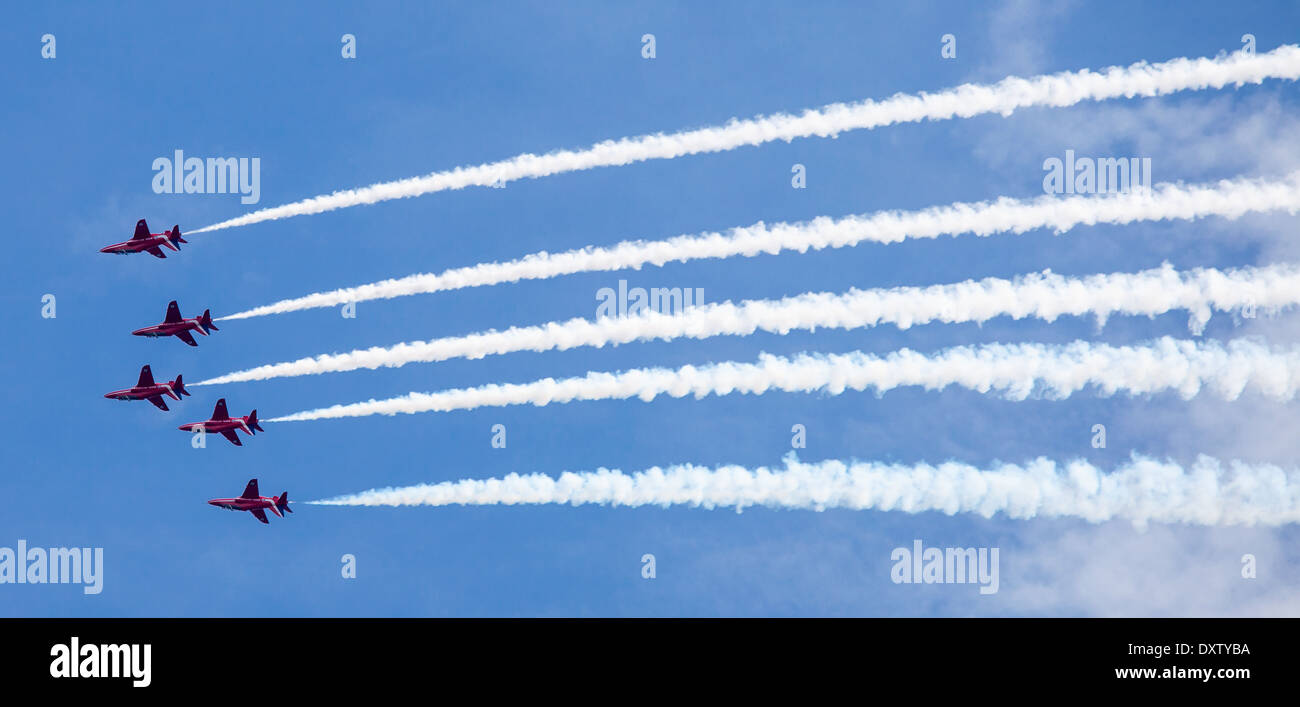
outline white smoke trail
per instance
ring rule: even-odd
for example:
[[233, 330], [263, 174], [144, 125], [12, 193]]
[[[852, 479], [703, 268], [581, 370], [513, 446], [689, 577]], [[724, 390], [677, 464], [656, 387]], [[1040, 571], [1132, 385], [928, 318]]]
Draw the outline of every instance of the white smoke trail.
[[424, 273], [285, 300], [219, 318], [226, 321], [364, 301], [561, 276], [576, 273], [632, 269], [675, 262], [854, 246], [864, 242], [888, 244], [911, 238], [932, 238], [969, 233], [981, 237], [1004, 232], [1019, 233], [1049, 227], [1060, 233], [1081, 225], [1115, 224], [1172, 219], [1189, 220], [1210, 216], [1234, 219], [1248, 213], [1282, 210], [1294, 213], [1300, 210], [1300, 171], [1276, 182], [1251, 179], [1226, 180], [1206, 185], [1163, 184], [1135, 193], [1102, 196], [1040, 197], [1029, 200], [1002, 198], [992, 202], [961, 203], [915, 211], [886, 211], [837, 219], [822, 217], [803, 223], [756, 224], [727, 231], [685, 235], [659, 241], [626, 241], [610, 247], [588, 248], [557, 253], [538, 252], [513, 261], [487, 263], [447, 270], [440, 274]]
[[991, 113], [1007, 115], [1018, 109], [1032, 106], [1065, 107], [1089, 100], [1159, 96], [1186, 90], [1216, 89], [1271, 79], [1294, 80], [1300, 77], [1300, 47], [1284, 45], [1270, 52], [1254, 54], [1234, 53], [1211, 58], [1180, 58], [1157, 64], [1139, 62], [1126, 68], [1111, 67], [1098, 72], [1083, 70], [1029, 78], [1009, 77], [991, 85], [967, 84], [937, 93], [899, 94], [884, 100], [830, 105], [798, 115], [780, 114], [746, 120], [733, 120], [724, 125], [667, 134], [658, 134], [605, 141], [583, 150], [562, 150], [543, 155], [525, 154], [506, 160], [347, 190], [261, 210], [193, 231], [198, 233], [460, 188], [488, 185], [588, 169], [713, 152], [811, 136], [832, 137], [846, 131], [881, 127], [899, 123], [962, 118]]
[[1034, 317], [1053, 322], [1058, 316], [1094, 314], [1102, 324], [1112, 314], [1156, 316], [1177, 309], [1191, 311], [1190, 328], [1199, 334], [1213, 310], [1230, 311], [1246, 307], [1272, 310], [1300, 304], [1300, 268], [1291, 264], [1231, 270], [1201, 269], [1180, 273], [1167, 263], [1160, 268], [1134, 273], [1104, 274], [1072, 279], [1048, 272], [1021, 276], [1013, 280], [992, 278], [926, 287], [855, 290], [843, 294], [807, 293], [778, 300], [753, 300], [700, 305], [675, 315], [648, 309], [628, 318], [579, 319], [358, 350], [260, 366], [190, 384], [197, 386], [386, 367], [459, 358], [473, 359], [519, 351], [565, 350], [582, 346], [600, 347], [650, 339], [703, 338], [725, 335], [749, 335], [759, 330], [783, 335], [792, 330], [843, 329], [893, 324], [901, 328], [932, 322], [984, 322], [996, 316]]
[[789, 454], [782, 467], [750, 469], [733, 465], [712, 468], [688, 464], [628, 473], [603, 468], [593, 472], [566, 472], [555, 478], [541, 474], [513, 474], [497, 479], [452, 481], [399, 488], [376, 489], [308, 503], [339, 506], [417, 506], [555, 504], [605, 504], [630, 507], [683, 505], [706, 508], [762, 506], [793, 509], [837, 509], [978, 514], [987, 518], [1000, 514], [1013, 519], [1069, 517], [1095, 522], [1124, 518], [1141, 527], [1149, 522], [1206, 525], [1279, 525], [1300, 522], [1300, 473], [1270, 465], [1226, 464], [1202, 455], [1188, 470], [1177, 464], [1136, 455], [1126, 464], [1108, 474], [1082, 459], [1062, 464], [1041, 457], [1024, 465], [1001, 464], [986, 470], [955, 462], [911, 465], [830, 461], [803, 463]]
[[1205, 386], [1230, 401], [1248, 390], [1279, 400], [1290, 400], [1300, 387], [1300, 349], [1278, 352], [1248, 340], [1233, 340], [1225, 347], [1216, 342], [1201, 343], [1164, 337], [1144, 346], [1114, 346], [1078, 341], [1066, 345], [998, 344], [954, 347], [929, 356], [904, 348], [882, 357], [860, 352], [820, 355], [803, 354], [790, 358], [763, 354], [757, 363], [723, 362], [696, 367], [635, 369], [614, 373], [600, 372], [559, 380], [549, 378], [522, 384], [494, 384], [430, 393], [421, 393], [305, 411], [269, 420], [275, 422], [448, 411], [523, 404], [542, 405], [580, 401], [638, 398], [648, 402], [661, 395], [702, 397], [735, 393], [761, 394], [771, 391], [800, 392], [822, 391], [829, 396], [872, 388], [879, 394], [901, 386], [921, 386], [932, 391], [955, 385], [983, 393], [997, 392], [1012, 400], [1023, 400], [1036, 391], [1049, 398], [1065, 398], [1091, 384], [1106, 396], [1122, 391], [1135, 395], [1171, 391], [1191, 399]]

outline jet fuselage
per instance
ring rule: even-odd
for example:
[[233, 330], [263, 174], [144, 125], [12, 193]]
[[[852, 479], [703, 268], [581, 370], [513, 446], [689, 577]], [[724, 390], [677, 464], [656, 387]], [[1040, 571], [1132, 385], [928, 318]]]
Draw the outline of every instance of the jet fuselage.
[[114, 391], [104, 394], [105, 398], [128, 401], [133, 400], [142, 400], [159, 395], [166, 395], [174, 400], [181, 400], [174, 391], [171, 384], [157, 384], [152, 386], [136, 386], [131, 388]]
[[134, 239], [114, 244], [101, 248], [99, 252], [103, 253], [127, 255], [144, 251], [161, 245], [174, 251], [180, 250], [174, 246], [170, 238], [170, 234], [163, 234], [152, 234], [147, 238]]

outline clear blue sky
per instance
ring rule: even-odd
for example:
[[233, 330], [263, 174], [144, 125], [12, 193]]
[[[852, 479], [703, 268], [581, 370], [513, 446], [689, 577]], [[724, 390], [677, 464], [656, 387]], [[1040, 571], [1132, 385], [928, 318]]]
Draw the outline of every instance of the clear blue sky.
[[[596, 291], [626, 277], [632, 285], [702, 287], [708, 301], [1011, 275], [1048, 268], [1068, 274], [1269, 262], [1288, 258], [1289, 217], [944, 240], [596, 274], [359, 304], [355, 320], [332, 308], [229, 323], [197, 348], [128, 334], [160, 319], [171, 298], [190, 316], [209, 306], [217, 316], [313, 291], [545, 251], [777, 221], [1041, 193], [1042, 159], [1065, 153], [1151, 156], [1157, 181], [1284, 173], [1297, 168], [1296, 85], [1284, 84], [883, 129], [427, 196], [199, 235], [168, 260], [100, 255], [98, 247], [127, 238], [136, 219], [190, 230], [249, 211], [347, 187], [627, 135], [722, 123], [730, 118], [1037, 73], [1233, 51], [1253, 32], [1262, 51], [1300, 40], [1300, 8], [1286, 0], [1243, 8], [1221, 3], [1082, 2], [1051, 8], [1015, 3], [596, 3], [45, 3], [9, 9], [1, 34], [7, 248], [0, 294], [3, 389], [0, 545], [104, 547], [104, 592], [85, 597], [76, 586], [0, 586], [0, 616], [955, 615], [1294, 613], [1295, 530], [1159, 528], [891, 513], [543, 507], [369, 509], [307, 507], [269, 526], [204, 505], [207, 498], [238, 495], [249, 478], [303, 500], [391, 485], [610, 466], [629, 470], [678, 462], [772, 464], [789, 450], [792, 424], [808, 427], [807, 459], [1018, 462], [1041, 456], [1117, 465], [1135, 451], [1188, 461], [1200, 452], [1291, 464], [1296, 405], [1079, 395], [1068, 401], [1011, 402], [962, 390], [608, 402], [272, 425], [238, 449], [215, 437], [200, 451], [176, 425], [206, 418], [218, 397], [265, 417], [371, 397], [624, 368], [754, 358], [760, 352], [925, 349], [992, 341], [1140, 341], [1159, 335], [1189, 336], [1184, 313], [1148, 320], [1011, 322], [651, 343], [199, 388], [169, 413], [100, 397], [134, 382], [140, 366], [196, 380], [258, 364], [382, 344], [595, 314]], [[1001, 547], [1001, 592], [981, 598], [972, 586], [891, 584], [889, 552], [917, 537], [932, 545]], [[151, 163], [178, 148], [192, 156], [261, 157], [261, 204], [244, 206], [235, 195], [154, 195]], [[1258, 335], [1288, 343], [1300, 329], [1288, 314], [1253, 323], [1216, 316], [1204, 336]], [[1259, 579], [1239, 578], [1241, 554], [1259, 556]], [[957, 60], [940, 58], [942, 34], [958, 37]], [[1092, 449], [1089, 429], [1106, 423], [1108, 448]], [[341, 555], [356, 555], [358, 578], [340, 578]], [[357, 36], [357, 59], [340, 58], [342, 34]], [[507, 449], [489, 446], [494, 423], [508, 426]], [[792, 164], [806, 165], [808, 188], [790, 188]], [[640, 557], [657, 556], [657, 579], [642, 580]], [[656, 35], [657, 58], [640, 57], [642, 34]], [[43, 294], [57, 296], [57, 318], [40, 317]], [[44, 33], [56, 35], [57, 58], [40, 58]]]

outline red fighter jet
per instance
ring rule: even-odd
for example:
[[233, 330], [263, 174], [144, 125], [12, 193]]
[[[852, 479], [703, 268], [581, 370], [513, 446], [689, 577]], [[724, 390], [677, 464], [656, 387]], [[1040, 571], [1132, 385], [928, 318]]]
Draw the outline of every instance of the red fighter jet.
[[177, 376], [175, 380], [162, 384], [155, 384], [149, 364], [141, 368], [137, 384], [131, 388], [115, 391], [105, 394], [106, 398], [121, 400], [148, 400], [155, 406], [164, 411], [169, 409], [162, 396], [166, 395], [179, 402], [182, 396], [191, 395], [184, 389], [181, 375]]
[[120, 254], [127, 255], [140, 252], [147, 252], [158, 258], [167, 258], [159, 246], [179, 252], [179, 243], [188, 243], [183, 239], [178, 224], [170, 230], [160, 234], [152, 234], [144, 218], [137, 222], [134, 235], [131, 240], [111, 245], [100, 249], [101, 253]]
[[217, 402], [211, 419], [204, 422], [189, 423], [179, 426], [179, 430], [192, 431], [200, 427], [206, 432], [219, 432], [236, 446], [243, 446], [235, 431], [241, 429], [249, 435], [254, 435], [256, 431], [265, 431], [259, 425], [257, 419], [257, 413], [255, 409], [247, 416], [233, 418], [228, 415], [226, 402], [224, 397]]
[[157, 337], [175, 336], [190, 346], [198, 346], [190, 332], [193, 331], [205, 336], [209, 335], [211, 331], [219, 330], [213, 323], [209, 310], [205, 310], [203, 314], [197, 317], [189, 318], [182, 318], [177, 302], [173, 300], [169, 303], [166, 315], [163, 323], [135, 330], [131, 334], [140, 336]]
[[212, 499], [207, 502], [211, 505], [235, 511], [249, 511], [259, 521], [264, 524], [270, 524], [264, 511], [269, 510], [277, 516], [283, 518], [283, 513], [293, 513], [288, 506], [287, 491], [276, 497], [260, 497], [257, 479], [250, 479], [243, 494], [237, 498]]

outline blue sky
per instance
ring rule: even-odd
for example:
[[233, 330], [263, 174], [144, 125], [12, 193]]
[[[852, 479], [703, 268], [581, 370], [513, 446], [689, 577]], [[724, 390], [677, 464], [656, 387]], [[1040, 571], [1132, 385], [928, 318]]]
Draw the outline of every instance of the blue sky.
[[[76, 586], [0, 586], [0, 616], [788, 616], [1293, 614], [1297, 611], [1294, 529], [1210, 529], [892, 513], [560, 507], [306, 508], [268, 527], [203, 504], [261, 478], [262, 491], [316, 499], [375, 487], [508, 474], [695, 463], [775, 464], [789, 449], [792, 424], [808, 427], [804, 460], [1019, 462], [1040, 456], [1116, 465], [1135, 452], [1190, 461], [1197, 453], [1292, 464], [1297, 405], [1153, 396], [1011, 402], [963, 390], [617, 401], [271, 425], [240, 449], [214, 438], [200, 451], [175, 426], [207, 417], [217, 397], [265, 417], [371, 397], [624, 368], [753, 359], [760, 353], [926, 350], [979, 342], [1092, 340], [1121, 343], [1188, 334], [1185, 314], [1137, 319], [994, 322], [636, 344], [201, 388], [169, 413], [100, 396], [133, 383], [141, 364], [192, 380], [301, 356], [594, 314], [602, 286], [702, 287], [709, 302], [861, 287], [930, 284], [1051, 269], [1065, 275], [1294, 260], [1293, 216], [1080, 229], [1067, 234], [959, 238], [592, 274], [361, 304], [353, 320], [330, 308], [227, 323], [197, 348], [128, 334], [160, 320], [171, 298], [190, 316], [210, 307], [217, 316], [309, 292], [534, 253], [779, 221], [1041, 193], [1042, 161], [1070, 149], [1082, 154], [1151, 156], [1157, 182], [1285, 173], [1300, 165], [1294, 83], [896, 127], [451, 192], [198, 235], [169, 259], [108, 257], [97, 248], [129, 237], [135, 219], [190, 230], [254, 210], [340, 189], [627, 135], [719, 124], [727, 119], [1022, 75], [1232, 51], [1252, 32], [1262, 52], [1300, 38], [1300, 9], [1290, 2], [1137, 7], [1125, 2], [1056, 4], [862, 3], [565, 3], [237, 3], [223, 7], [55, 3], [11, 9], [2, 29], [4, 187], [10, 241], [0, 293], [4, 386], [1, 544], [104, 547], [104, 592], [86, 597]], [[932, 546], [1000, 546], [1001, 592], [982, 598], [971, 585], [893, 585], [889, 552], [917, 538]], [[246, 207], [236, 196], [153, 194], [151, 163], [179, 148], [189, 155], [261, 158], [261, 203]], [[1204, 337], [1258, 336], [1289, 345], [1300, 331], [1292, 314], [1244, 322], [1216, 315]], [[1259, 578], [1240, 579], [1241, 554], [1259, 557]], [[939, 57], [943, 33], [957, 36], [957, 59]], [[357, 36], [357, 59], [340, 58], [341, 35]], [[1089, 446], [1095, 423], [1108, 426], [1107, 449]], [[807, 189], [790, 188], [794, 163], [807, 166]], [[492, 449], [490, 428], [506, 424], [508, 447]], [[357, 557], [357, 578], [340, 577], [341, 555]], [[57, 58], [40, 58], [44, 33], [56, 35]], [[640, 557], [655, 554], [657, 578], [642, 579]], [[642, 34], [656, 35], [656, 59], [641, 58]], [[45, 293], [57, 296], [57, 318], [40, 317]]]

